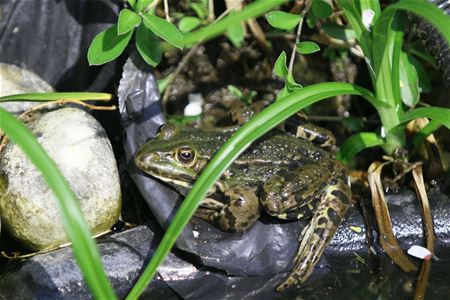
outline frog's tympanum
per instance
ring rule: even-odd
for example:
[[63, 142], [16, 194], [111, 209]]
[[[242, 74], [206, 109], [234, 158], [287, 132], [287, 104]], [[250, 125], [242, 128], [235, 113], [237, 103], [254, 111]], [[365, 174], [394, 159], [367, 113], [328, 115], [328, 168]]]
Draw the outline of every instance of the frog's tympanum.
[[[313, 144], [311, 140], [317, 136], [308, 131], [298, 129], [297, 134], [304, 134], [302, 139], [281, 130], [273, 130], [254, 143], [236, 160], [214, 185], [196, 212], [196, 216], [208, 221], [224, 231], [239, 232], [247, 230], [259, 217], [262, 209], [271, 215], [281, 219], [310, 219], [309, 225], [305, 227], [299, 238], [300, 244], [295, 260], [295, 267], [287, 278], [276, 290], [281, 291], [294, 284], [301, 284], [309, 277], [349, 206], [351, 197], [346, 172], [339, 162], [334, 159], [331, 153]], [[184, 126], [167, 124], [161, 128], [156, 138], [147, 142], [139, 149], [135, 158], [136, 165], [145, 172], [172, 185], [183, 195], [187, 193], [200, 173], [213, 155], [232, 133], [213, 130], [208, 131]], [[322, 141], [330, 139], [317, 138]]]

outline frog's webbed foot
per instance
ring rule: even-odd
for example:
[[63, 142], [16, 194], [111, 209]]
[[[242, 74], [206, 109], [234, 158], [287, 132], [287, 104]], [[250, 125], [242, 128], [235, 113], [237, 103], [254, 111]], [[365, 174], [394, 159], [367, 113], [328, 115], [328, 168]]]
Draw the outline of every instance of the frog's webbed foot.
[[261, 207], [254, 189], [247, 187], [236, 187], [225, 192], [225, 196], [229, 197], [229, 202], [218, 211], [214, 213], [210, 216], [210, 221], [217, 227], [223, 231], [232, 232], [243, 232], [253, 225], [260, 215]]
[[309, 224], [304, 229], [299, 237], [300, 244], [298, 252], [294, 260], [295, 266], [293, 270], [284, 282], [278, 286], [276, 290], [280, 292], [289, 287], [295, 284], [302, 284], [309, 278], [327, 245], [332, 238], [344, 215], [350, 203], [351, 192], [344, 175], [334, 184], [329, 186], [324, 193], [318, 206]]

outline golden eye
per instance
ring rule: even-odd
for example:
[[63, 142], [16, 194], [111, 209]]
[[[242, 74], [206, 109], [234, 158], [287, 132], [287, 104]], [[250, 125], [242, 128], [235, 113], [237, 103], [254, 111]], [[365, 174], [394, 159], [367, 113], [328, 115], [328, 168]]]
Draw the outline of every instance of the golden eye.
[[195, 157], [195, 153], [193, 149], [189, 147], [182, 147], [177, 150], [177, 157], [178, 161], [184, 164], [189, 164], [193, 162]]

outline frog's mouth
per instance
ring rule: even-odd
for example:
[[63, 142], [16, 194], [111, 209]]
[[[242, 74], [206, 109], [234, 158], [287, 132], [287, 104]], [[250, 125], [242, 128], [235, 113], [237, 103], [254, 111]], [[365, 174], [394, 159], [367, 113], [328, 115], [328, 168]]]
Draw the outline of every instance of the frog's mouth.
[[163, 181], [174, 185], [189, 188], [192, 186], [192, 182], [194, 182], [197, 175], [194, 171], [188, 168], [184, 168], [166, 161], [159, 161], [154, 158], [151, 153], [146, 155], [142, 156], [135, 160], [135, 164], [142, 170], [146, 173]]

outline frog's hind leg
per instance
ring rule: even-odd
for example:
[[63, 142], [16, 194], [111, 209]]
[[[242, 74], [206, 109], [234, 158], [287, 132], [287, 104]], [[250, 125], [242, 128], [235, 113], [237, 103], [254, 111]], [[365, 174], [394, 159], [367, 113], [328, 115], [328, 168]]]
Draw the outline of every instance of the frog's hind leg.
[[310, 222], [304, 229], [298, 238], [301, 242], [298, 252], [294, 260], [295, 266], [293, 270], [282, 284], [278, 286], [276, 290], [280, 292], [292, 285], [304, 283], [309, 277], [313, 271], [315, 266], [319, 260], [326, 246], [332, 238], [344, 215], [350, 203], [351, 192], [344, 175], [326, 189], [316, 210]]

